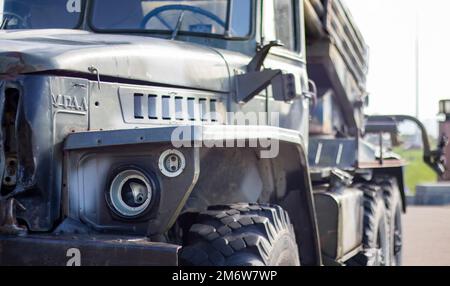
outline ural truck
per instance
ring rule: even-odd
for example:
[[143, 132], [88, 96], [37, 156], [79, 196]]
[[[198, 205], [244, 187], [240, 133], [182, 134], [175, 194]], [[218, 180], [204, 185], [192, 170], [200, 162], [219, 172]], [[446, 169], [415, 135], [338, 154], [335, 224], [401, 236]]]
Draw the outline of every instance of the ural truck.
[[[214, 0], [168, 1], [135, 0], [0, 0], [0, 166], [1, 182], [0, 205], [0, 265], [180, 265], [184, 266], [373, 265], [400, 265], [402, 244], [401, 216], [405, 209], [404, 161], [364, 141], [365, 134], [394, 133], [397, 122], [393, 117], [365, 117], [363, 111], [367, 100], [366, 81], [368, 49], [347, 8], [339, 0]], [[436, 151], [427, 154], [431, 166], [441, 165]]]

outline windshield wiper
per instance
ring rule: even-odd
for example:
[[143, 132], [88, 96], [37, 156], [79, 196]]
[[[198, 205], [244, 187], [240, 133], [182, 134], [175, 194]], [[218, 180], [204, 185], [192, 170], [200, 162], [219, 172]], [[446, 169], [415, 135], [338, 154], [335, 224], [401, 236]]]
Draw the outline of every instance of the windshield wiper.
[[5, 30], [7, 28], [9, 21], [9, 20], [10, 19], [7, 18], [3, 19], [3, 20], [0, 26], [0, 30]]
[[175, 28], [172, 33], [171, 40], [175, 40], [181, 28], [183, 22], [185, 11], [182, 11], [177, 21], [177, 24]]

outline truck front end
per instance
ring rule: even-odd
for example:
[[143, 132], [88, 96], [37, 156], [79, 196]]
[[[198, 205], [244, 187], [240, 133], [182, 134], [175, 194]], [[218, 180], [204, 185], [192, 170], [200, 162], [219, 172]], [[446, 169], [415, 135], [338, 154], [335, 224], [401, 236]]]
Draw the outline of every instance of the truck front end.
[[[202, 107], [220, 112], [223, 107], [223, 96], [228, 90], [228, 72], [224, 60], [213, 50], [171, 41], [132, 36], [97, 35], [88, 30], [103, 26], [113, 27], [105, 13], [130, 13], [123, 8], [139, 8], [141, 1], [126, 4], [115, 0], [116, 9], [105, 10], [110, 1], [98, 1], [93, 10], [92, 25], [87, 28], [86, 16], [92, 1], [46, 1], [1, 0], [0, 96], [1, 138], [0, 164], [1, 189], [0, 200], [0, 265], [178, 265], [179, 244], [164, 237], [177, 218], [198, 177], [199, 167], [198, 149], [188, 148], [174, 150], [170, 136], [177, 125], [205, 122], [213, 123], [217, 120], [200, 114]], [[159, 4], [149, 1], [145, 9], [157, 9]], [[226, 13], [226, 5], [212, 5], [221, 13]], [[67, 138], [83, 133], [83, 138]], [[162, 38], [171, 32], [165, 28]], [[100, 133], [115, 130], [116, 134]], [[133, 28], [141, 29], [139, 22]], [[149, 11], [141, 10], [143, 16]], [[162, 190], [171, 190], [170, 195]]]
[[[163, 1], [5, 0], [0, 2], [0, 115], [2, 126], [0, 133], [0, 265], [179, 265], [181, 246], [192, 244], [184, 253], [185, 266], [196, 264], [202, 251], [192, 251], [199, 245], [192, 234], [199, 228], [195, 221], [212, 212], [223, 227], [214, 230], [208, 239], [221, 259], [206, 260], [215, 265], [240, 265], [253, 251], [264, 265], [283, 263], [300, 264], [295, 234], [303, 239], [300, 254], [303, 264], [320, 265], [320, 254], [306, 154], [308, 107], [306, 67], [298, 53], [298, 65], [282, 63], [281, 69], [260, 70], [272, 44], [264, 46], [260, 29], [262, 1], [243, 0], [237, 1]], [[261, 247], [262, 240], [275, 247], [287, 233], [291, 246], [288, 259]], [[248, 126], [246, 116], [241, 126], [229, 112], [263, 114], [256, 123], [262, 126]], [[269, 109], [282, 110], [285, 117], [278, 126], [266, 115]], [[240, 246], [244, 230], [261, 238]], [[272, 146], [268, 142], [276, 142], [277, 154], [271, 157], [263, 156]], [[265, 234], [269, 223], [277, 227], [278, 233]], [[288, 118], [289, 111], [294, 109], [296, 117]], [[228, 206], [220, 214], [218, 206]], [[263, 231], [253, 232], [256, 227], [263, 227]], [[238, 145], [227, 146], [230, 141]]]

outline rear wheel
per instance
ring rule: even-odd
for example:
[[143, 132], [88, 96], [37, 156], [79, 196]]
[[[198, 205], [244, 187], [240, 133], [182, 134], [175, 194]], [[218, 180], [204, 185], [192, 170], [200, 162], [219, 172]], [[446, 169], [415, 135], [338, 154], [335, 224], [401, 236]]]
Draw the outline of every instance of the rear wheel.
[[180, 264], [186, 266], [296, 266], [300, 265], [299, 255], [294, 232], [287, 213], [281, 207], [272, 205], [242, 204], [235, 204], [227, 206], [210, 207], [208, 211], [198, 215], [196, 221], [190, 228], [184, 239], [184, 246], [181, 251], [180, 258]]
[[402, 215], [403, 211], [402, 207], [400, 191], [397, 182], [395, 178], [381, 178], [380, 181], [380, 185], [382, 186], [385, 203], [387, 211], [387, 217], [389, 228], [390, 250], [390, 266], [402, 266]]
[[387, 213], [382, 193], [377, 187], [366, 187], [364, 194], [363, 243], [363, 251], [351, 261], [350, 265], [354, 264], [364, 266], [386, 266], [390, 265], [390, 246]]

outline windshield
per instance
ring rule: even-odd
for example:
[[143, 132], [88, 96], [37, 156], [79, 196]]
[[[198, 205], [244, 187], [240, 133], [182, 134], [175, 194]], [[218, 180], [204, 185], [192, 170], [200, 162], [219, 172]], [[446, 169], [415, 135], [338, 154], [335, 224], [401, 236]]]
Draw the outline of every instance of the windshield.
[[83, 0], [0, 0], [0, 24], [2, 29], [44, 29], [51, 28], [72, 29], [77, 27], [81, 21], [81, 17], [83, 5]]
[[93, 5], [91, 24], [95, 30], [123, 31], [136, 31], [159, 32], [170, 33], [175, 31], [181, 34], [186, 33], [220, 35], [231, 37], [245, 37], [250, 34], [251, 26], [251, 0], [191, 0], [165, 1], [161, 0], [157, 1], [151, 0], [94, 0]]

